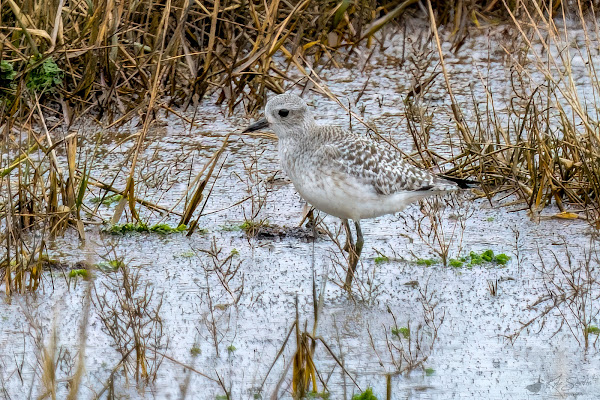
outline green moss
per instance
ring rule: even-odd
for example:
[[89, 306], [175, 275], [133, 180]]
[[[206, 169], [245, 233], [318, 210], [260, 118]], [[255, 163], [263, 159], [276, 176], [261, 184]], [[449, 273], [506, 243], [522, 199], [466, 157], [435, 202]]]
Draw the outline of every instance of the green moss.
[[236, 351], [238, 349], [232, 344], [227, 347], [228, 354], [229, 353], [231, 354]]
[[352, 398], [352, 400], [377, 400], [377, 397], [373, 394], [372, 389], [373, 388], [367, 388], [363, 393], [354, 395]]
[[402, 327], [398, 328], [392, 328], [392, 333], [393, 335], [398, 337], [399, 339], [402, 335], [403, 338], [408, 339], [410, 336], [410, 330], [406, 327]]
[[380, 255], [374, 258], [375, 265], [376, 264], [380, 264], [389, 262], [389, 258], [387, 256], [383, 255]]
[[81, 277], [85, 279], [89, 278], [89, 274], [88, 270], [84, 269], [74, 269], [69, 272], [69, 277], [72, 278]]
[[436, 371], [432, 368], [426, 368], [425, 371], [426, 375], [429, 376], [433, 375], [435, 372]]
[[192, 251], [189, 251], [185, 252], [179, 255], [182, 257], [187, 258], [189, 258], [193, 257], [197, 254], [196, 253]]
[[232, 249], [230, 254], [233, 256], [239, 255], [239, 251], [236, 249]]
[[416, 262], [417, 265], [424, 265], [428, 267], [434, 265], [436, 262], [436, 260], [430, 259], [418, 259]]
[[449, 261], [449, 265], [454, 268], [460, 268], [463, 266], [464, 262], [458, 259], [450, 259]]

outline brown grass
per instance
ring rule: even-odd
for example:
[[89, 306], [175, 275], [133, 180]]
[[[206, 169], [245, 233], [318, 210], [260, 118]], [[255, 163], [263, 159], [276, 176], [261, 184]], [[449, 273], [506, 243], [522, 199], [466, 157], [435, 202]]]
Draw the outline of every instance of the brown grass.
[[[599, 133], [597, 107], [591, 99], [597, 99], [600, 89], [597, 72], [592, 62], [586, 63], [583, 76], [590, 82], [585, 88], [590, 94], [590, 99], [584, 98], [581, 93], [583, 86], [575, 84], [571, 60], [575, 55], [589, 61], [599, 41], [597, 24], [586, 22], [585, 11], [581, 3], [576, 11], [586, 39], [585, 47], [571, 47], [569, 28], [557, 24], [547, 14], [547, 10], [537, 8], [518, 19], [514, 14], [510, 14], [519, 37], [514, 47], [522, 49], [514, 52], [504, 48], [514, 71], [511, 83], [513, 100], [503, 116], [494, 106], [493, 95], [487, 91], [485, 80], [480, 81], [489, 96], [483, 106], [473, 97], [473, 107], [476, 120], [473, 129], [462, 123], [459, 115], [457, 122], [464, 137], [465, 151], [450, 162], [454, 165], [446, 172], [480, 176], [486, 183], [487, 195], [491, 197], [499, 193], [516, 195], [521, 203], [536, 217], [548, 205], [555, 204], [560, 212], [557, 217], [570, 219], [579, 217], [588, 219], [594, 226], [600, 227], [599, 213], [600, 171], [597, 161], [600, 155], [597, 150]], [[566, 20], [567, 11], [558, 7], [559, 16]], [[533, 55], [533, 62], [528, 61], [526, 54]]]
[[[195, 104], [211, 93], [217, 93], [219, 103], [226, 103], [231, 110], [241, 103], [251, 112], [262, 105], [269, 91], [283, 92], [287, 74], [273, 63], [272, 58], [277, 53], [293, 64], [309, 56], [315, 61], [332, 61], [337, 50], [352, 48], [406, 13], [423, 15], [423, 8], [416, 0], [392, 1], [366, 1], [306, 0], [297, 2], [275, 1], [270, 2], [213, 0], [198, 2], [187, 0], [168, 0], [150, 3], [129, 1], [99, 0], [92, 2], [57, 0], [42, 3], [35, 0], [17, 2], [10, 0], [2, 4], [0, 23], [1, 60], [11, 63], [17, 73], [14, 79], [16, 86], [8, 89], [14, 102], [5, 103], [4, 123], [10, 117], [22, 117], [22, 108], [31, 109], [36, 104], [27, 98], [19, 99], [19, 94], [25, 92], [35, 69], [48, 59], [56, 61], [64, 73], [63, 84], [53, 93], [42, 93], [43, 100], [54, 105], [46, 111], [71, 124], [72, 118], [93, 111], [98, 118], [106, 117], [119, 123], [140, 112], [150, 118], [157, 108]], [[512, 14], [520, 16], [535, 8], [537, 3], [529, 0], [497, 1], [462, 0], [454, 2], [434, 0], [432, 6], [439, 24], [452, 26], [457, 47], [467, 35], [469, 27], [506, 20]], [[552, 0], [549, 5], [555, 10], [562, 4], [560, 0]]]

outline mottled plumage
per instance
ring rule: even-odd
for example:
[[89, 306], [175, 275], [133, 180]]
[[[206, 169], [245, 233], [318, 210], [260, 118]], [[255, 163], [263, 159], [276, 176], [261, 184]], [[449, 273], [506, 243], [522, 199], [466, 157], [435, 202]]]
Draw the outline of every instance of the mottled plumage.
[[270, 126], [279, 138], [279, 153], [283, 169], [303, 198], [316, 208], [334, 216], [357, 221], [403, 210], [408, 204], [431, 195], [459, 189], [459, 184], [409, 164], [402, 159], [400, 153], [382, 146], [366, 137], [357, 135], [335, 126], [318, 126], [305, 102], [295, 95], [283, 94], [270, 99], [265, 109], [266, 121], [262, 120], [249, 127], [246, 132]]
[[[375, 191], [381, 195], [390, 195], [400, 191], [449, 190], [457, 189], [457, 185], [403, 161], [400, 154], [378, 144], [367, 138], [345, 131], [341, 127], [331, 126], [321, 126], [311, 135], [316, 138], [315, 142], [329, 157], [323, 157], [324, 160], [328, 158], [333, 163], [332, 167], [341, 169], [346, 173], [362, 180], [367, 184], [372, 185]], [[317, 139], [321, 134], [321, 132], [325, 132], [326, 140]]]

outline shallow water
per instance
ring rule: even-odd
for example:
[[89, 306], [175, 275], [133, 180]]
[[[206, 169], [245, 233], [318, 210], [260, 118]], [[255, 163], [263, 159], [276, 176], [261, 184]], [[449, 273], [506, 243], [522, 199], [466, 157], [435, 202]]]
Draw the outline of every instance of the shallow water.
[[[161, 301], [162, 332], [159, 351], [180, 363], [163, 358], [154, 383], [136, 388], [131, 373], [126, 380], [119, 368], [111, 388], [118, 398], [213, 399], [225, 394], [218, 384], [183, 367], [182, 363], [214, 378], [220, 377], [234, 399], [270, 398], [295, 351], [294, 334], [267, 375], [295, 319], [297, 307], [302, 327], [313, 330], [312, 268], [319, 286], [325, 281], [324, 304], [316, 332], [345, 366], [350, 379], [320, 342], [313, 358], [332, 399], [348, 398], [370, 386], [379, 399], [386, 398], [386, 374], [391, 374], [392, 398], [420, 399], [459, 398], [513, 399], [530, 398], [596, 398], [600, 388], [600, 361], [593, 333], [588, 351], [584, 350], [578, 310], [586, 309], [589, 325], [600, 326], [599, 283], [593, 284], [585, 308], [559, 306], [548, 313], [543, 324], [535, 322], [512, 343], [506, 337], [543, 310], [547, 303], [527, 309], [557, 283], [568, 289], [567, 278], [551, 268], [557, 263], [567, 266], [568, 254], [576, 267], [595, 249], [595, 234], [585, 221], [551, 219], [557, 209], [546, 208], [541, 218], [531, 218], [522, 204], [509, 205], [515, 198], [487, 200], [466, 194], [444, 200], [449, 204], [441, 212], [445, 237], [450, 241], [450, 258], [488, 249], [511, 256], [506, 267], [489, 263], [466, 268], [418, 265], [417, 259], [440, 259], [432, 249], [439, 247], [415, 228], [420, 221], [426, 230], [430, 223], [417, 204], [400, 214], [362, 222], [366, 242], [352, 300], [340, 287], [345, 273], [335, 260], [343, 260], [341, 251], [323, 234], [313, 243], [308, 232], [293, 230], [302, 217], [304, 203], [279, 168], [275, 142], [264, 138], [233, 136], [199, 225], [205, 233], [160, 235], [144, 234], [110, 235], [91, 225], [86, 228], [87, 242], [82, 245], [73, 231], [48, 246], [51, 257], [72, 268], [79, 262], [96, 263], [106, 259], [122, 259], [154, 292], [148, 309], [155, 309]], [[0, 396], [17, 399], [44, 394], [39, 346], [49, 346], [52, 328], [56, 326], [58, 399], [69, 391], [64, 380], [74, 374], [85, 289], [90, 282], [65, 276], [69, 273], [57, 269], [45, 273], [43, 287], [36, 295], [16, 296], [0, 305]], [[152, 128], [138, 171], [144, 183], [136, 190], [144, 199], [172, 208], [184, 194], [188, 183], [220, 145], [226, 134], [246, 125], [249, 119], [229, 115], [208, 99], [197, 111], [194, 127], [170, 114]], [[389, 34], [386, 49], [375, 53], [361, 73], [354, 67], [319, 71], [328, 88], [406, 152], [414, 152], [414, 142], [407, 136], [404, 97], [411, 84], [411, 68], [398, 68], [400, 35]], [[468, 110], [472, 92], [483, 101], [486, 95], [478, 81], [480, 72], [490, 83], [498, 111], [511, 96], [505, 80], [510, 73], [504, 54], [492, 49], [495, 40], [483, 36], [470, 39], [456, 55], [447, 58], [458, 102]], [[122, 273], [96, 270], [86, 337], [86, 364], [79, 398], [90, 399], [101, 392], [121, 358], [101, 321], [98, 298], [106, 294], [109, 303], [118, 297], [107, 288], [112, 280], [123, 280]], [[106, 183], [115, 180], [113, 186], [122, 187], [129, 166], [122, 164], [133, 142], [117, 143], [139, 129], [135, 120], [119, 130], [105, 132], [101, 142], [108, 151], [96, 159], [92, 176]], [[423, 101], [435, 128], [429, 146], [441, 154], [451, 154], [457, 139], [446, 92], [440, 75]], [[306, 96], [319, 122], [349, 127], [349, 118], [334, 102], [312, 92]], [[410, 327], [411, 358], [425, 361], [411, 373], [397, 374], [402, 354], [390, 344], [407, 349], [408, 338], [393, 338], [394, 317], [398, 327]], [[282, 228], [272, 237], [249, 239], [238, 226], [250, 216]], [[225, 286], [213, 267], [233, 253], [230, 266], [240, 268]], [[99, 130], [80, 128], [91, 154]], [[142, 208], [142, 217], [150, 223], [162, 221], [159, 214]], [[277, 398], [290, 398], [290, 370]], [[115, 207], [100, 206], [98, 215], [110, 220]], [[324, 222], [331, 231], [339, 232], [339, 221], [327, 216]], [[215, 258], [204, 252], [213, 246], [221, 250]], [[176, 226], [179, 218], [171, 214], [164, 221]], [[489, 282], [497, 282], [497, 295], [490, 294]], [[364, 133], [365, 129], [354, 120], [351, 128]], [[362, 68], [366, 55], [352, 60]], [[438, 336], [429, 351], [435, 324]], [[423, 349], [413, 348], [418, 336]], [[599, 262], [592, 258], [593, 274]], [[378, 263], [381, 254], [389, 259]]]

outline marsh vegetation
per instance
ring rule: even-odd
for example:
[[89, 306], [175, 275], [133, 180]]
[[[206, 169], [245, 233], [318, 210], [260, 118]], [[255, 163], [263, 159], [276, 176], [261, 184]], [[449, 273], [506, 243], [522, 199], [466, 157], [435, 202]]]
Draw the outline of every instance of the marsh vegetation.
[[[0, 398], [105, 399], [128, 398], [329, 398], [358, 399], [457, 396], [484, 398], [569, 397], [594, 398], [599, 389], [600, 280], [597, 242], [600, 219], [600, 79], [600, 26], [594, 1], [345, 1], [253, 2], [213, 0], [51, 2], [0, 2], [0, 328]], [[481, 188], [465, 195], [426, 200], [399, 214], [363, 223], [365, 246], [349, 292], [345, 290], [349, 254], [343, 251], [346, 236], [339, 221], [306, 207], [278, 166], [275, 137], [270, 133], [238, 134], [272, 94], [286, 91], [304, 95], [320, 122], [342, 125], [397, 149], [409, 162], [441, 173], [481, 181]]]

